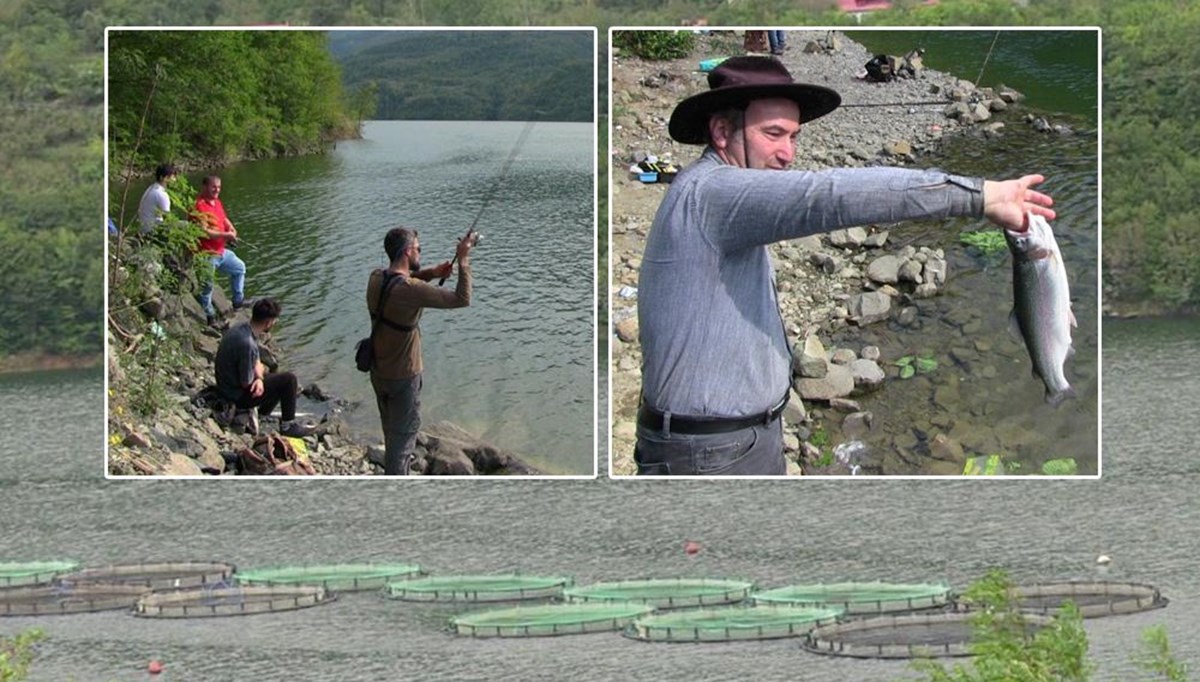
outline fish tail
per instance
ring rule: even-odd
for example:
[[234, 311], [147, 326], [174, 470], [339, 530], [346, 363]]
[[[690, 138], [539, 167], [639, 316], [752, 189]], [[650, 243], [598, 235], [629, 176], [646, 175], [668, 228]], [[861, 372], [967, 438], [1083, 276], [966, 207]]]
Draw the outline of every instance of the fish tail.
[[1046, 403], [1057, 409], [1065, 400], [1077, 398], [1074, 389], [1068, 385], [1064, 388], [1056, 391], [1053, 391], [1047, 388], [1045, 396]]

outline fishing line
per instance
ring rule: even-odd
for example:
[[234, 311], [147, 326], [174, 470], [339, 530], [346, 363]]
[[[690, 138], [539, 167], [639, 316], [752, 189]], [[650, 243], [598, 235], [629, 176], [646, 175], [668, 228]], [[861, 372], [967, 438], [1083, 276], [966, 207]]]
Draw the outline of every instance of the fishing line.
[[990, 47], [984, 61], [974, 82], [974, 86], [977, 87], [980, 81], [992, 54], [993, 49], [998, 39], [1000, 33], [998, 30], [994, 36]]
[[[535, 121], [531, 120], [526, 123], [498, 175], [485, 198], [467, 232], [468, 236], [473, 232], [484, 212], [492, 201], [509, 170], [519, 151], [530, 133]], [[438, 286], [443, 285], [447, 278], [443, 277], [438, 281]], [[457, 261], [457, 250], [451, 262], [451, 267]]]

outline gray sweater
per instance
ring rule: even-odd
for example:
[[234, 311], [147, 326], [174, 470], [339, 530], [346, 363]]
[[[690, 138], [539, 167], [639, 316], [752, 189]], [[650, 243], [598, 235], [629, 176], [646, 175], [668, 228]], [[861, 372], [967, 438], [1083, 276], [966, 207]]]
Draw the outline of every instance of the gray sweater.
[[983, 214], [982, 179], [957, 176], [936, 170], [922, 171], [892, 168], [836, 169], [816, 172], [743, 169], [724, 164], [711, 147], [674, 179], [657, 213], [648, 236], [639, 277], [638, 304], [644, 401], [655, 410], [686, 416], [737, 417], [762, 413], [782, 399], [790, 385], [790, 355], [774, 287], [774, 274], [765, 244], [857, 225]]

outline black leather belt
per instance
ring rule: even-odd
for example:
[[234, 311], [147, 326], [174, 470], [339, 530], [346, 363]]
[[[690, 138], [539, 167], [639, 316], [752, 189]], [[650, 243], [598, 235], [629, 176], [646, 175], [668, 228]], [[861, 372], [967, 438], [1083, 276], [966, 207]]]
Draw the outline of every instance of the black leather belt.
[[668, 415], [648, 407], [643, 402], [638, 411], [638, 424], [651, 430], [662, 431], [666, 427], [670, 432], [688, 435], [701, 435], [727, 433], [759, 425], [769, 424], [779, 417], [788, 403], [790, 391], [777, 405], [766, 412], [751, 416], [727, 418], [721, 417], [698, 417], [672, 414]]

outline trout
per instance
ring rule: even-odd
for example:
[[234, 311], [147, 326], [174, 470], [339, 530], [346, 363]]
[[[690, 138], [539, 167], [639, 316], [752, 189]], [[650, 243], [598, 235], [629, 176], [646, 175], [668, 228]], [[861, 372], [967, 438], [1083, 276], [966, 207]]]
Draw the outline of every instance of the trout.
[[1030, 213], [1027, 217], [1028, 229], [1024, 232], [1005, 231], [1005, 237], [1013, 257], [1013, 284], [1014, 302], [1011, 321], [1023, 339], [1031, 359], [1033, 375], [1044, 382], [1046, 402], [1055, 407], [1076, 394], [1065, 377], [1064, 365], [1067, 358], [1073, 355], [1071, 331], [1077, 324], [1071, 308], [1067, 275], [1061, 254], [1050, 225], [1040, 216]]

